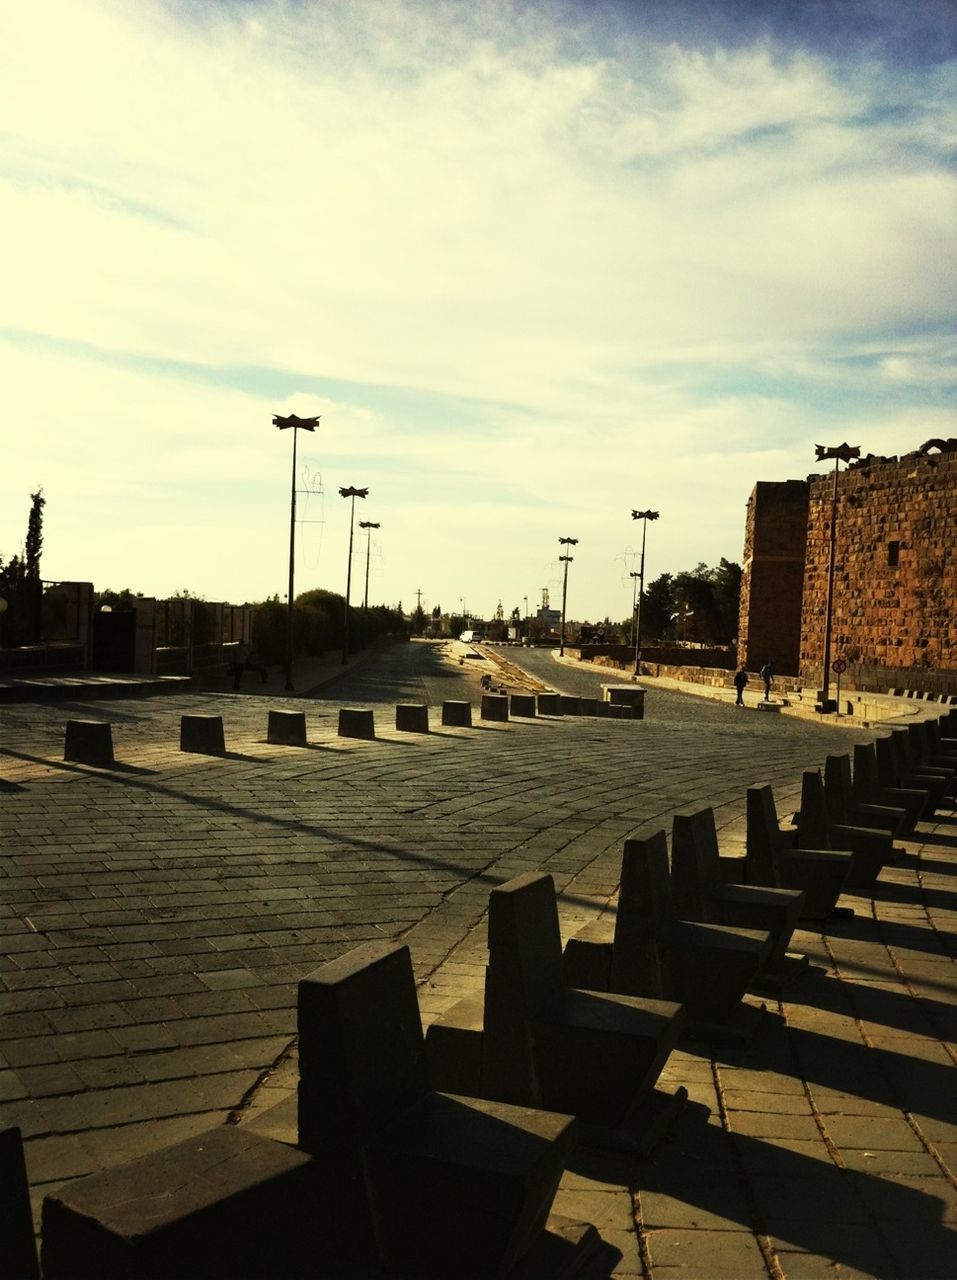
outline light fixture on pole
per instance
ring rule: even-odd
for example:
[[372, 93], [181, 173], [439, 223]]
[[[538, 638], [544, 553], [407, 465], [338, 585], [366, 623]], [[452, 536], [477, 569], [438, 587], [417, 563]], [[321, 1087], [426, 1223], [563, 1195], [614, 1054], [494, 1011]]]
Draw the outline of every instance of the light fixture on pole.
[[466, 607], [465, 598], [460, 596], [460, 602], [462, 610], [462, 618], [463, 630], [467, 629], [467, 625], [468, 617]]
[[356, 496], [365, 500], [369, 492], [368, 488], [340, 487], [338, 491], [340, 496], [351, 499], [350, 514], [350, 526], [344, 620], [342, 659], [343, 666], [347, 663], [349, 650], [349, 617], [354, 524], [354, 505]]
[[293, 633], [294, 593], [295, 526], [297, 431], [301, 429], [314, 432], [320, 420], [319, 416], [304, 419], [293, 414], [286, 416], [274, 416], [272, 422], [279, 430], [293, 429], [292, 472], [290, 514], [290, 536], [285, 663], [285, 691], [294, 691], [293, 678], [294, 637]]
[[369, 570], [370, 560], [371, 534], [371, 530], [381, 528], [380, 523], [368, 521], [359, 521], [359, 528], [367, 530], [367, 551], [365, 575], [364, 610], [368, 609]]
[[829, 542], [829, 553], [825, 619], [823, 666], [823, 679], [821, 697], [821, 712], [830, 712], [829, 686], [830, 682], [830, 657], [832, 630], [833, 592], [835, 563], [837, 510], [839, 463], [843, 460], [847, 465], [852, 459], [860, 457], [860, 446], [851, 446], [845, 442], [838, 446], [830, 447], [815, 445], [815, 456], [817, 461], [834, 458], [834, 471]]
[[[564, 562], [563, 587], [561, 625], [560, 656], [564, 656], [566, 615], [568, 568], [569, 563], [574, 559], [571, 555], [566, 554], [559, 557], [560, 561]], [[559, 544], [566, 546], [577, 545], [579, 539], [570, 537], [559, 537]]]
[[639, 572], [639, 582], [634, 619], [634, 675], [639, 675], [640, 657], [641, 607], [644, 591], [645, 547], [646, 541], [647, 521], [659, 519], [660, 512], [650, 510], [640, 511], [632, 510], [632, 519], [640, 519], [643, 523], [643, 528]]

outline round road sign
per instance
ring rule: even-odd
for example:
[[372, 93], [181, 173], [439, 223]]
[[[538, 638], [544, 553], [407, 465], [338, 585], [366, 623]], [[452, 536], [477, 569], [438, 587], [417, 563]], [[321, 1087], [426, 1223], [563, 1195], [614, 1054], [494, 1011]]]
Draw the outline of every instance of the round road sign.
[[838, 658], [832, 662], [832, 670], [839, 675], [844, 673], [847, 669], [847, 661], [843, 658]]

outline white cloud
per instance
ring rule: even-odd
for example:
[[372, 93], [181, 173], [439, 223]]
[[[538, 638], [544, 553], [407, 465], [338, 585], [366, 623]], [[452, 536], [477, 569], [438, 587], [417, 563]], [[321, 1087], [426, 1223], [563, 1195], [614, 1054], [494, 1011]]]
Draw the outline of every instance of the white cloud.
[[[920, 93], [913, 73], [761, 43], [701, 51], [681, 42], [590, 43], [584, 25], [564, 39], [548, 6], [342, 3], [185, 6], [49, 0], [44, 6], [9, 5], [0, 16], [0, 92], [8, 157], [0, 174], [0, 218], [8, 234], [0, 328], [61, 343], [6, 348], [5, 402], [12, 419], [51, 424], [10, 442], [0, 488], [6, 505], [39, 480], [51, 490], [44, 568], [57, 576], [106, 577], [148, 590], [172, 589], [195, 571], [197, 591], [240, 597], [276, 590], [288, 461], [267, 425], [272, 412], [323, 412], [314, 454], [332, 496], [338, 483], [374, 483], [383, 500], [383, 590], [396, 599], [409, 564], [441, 580], [466, 575], [496, 601], [495, 575], [524, 574], [515, 550], [555, 538], [567, 523], [591, 530], [606, 567], [631, 535], [617, 523], [639, 497], [675, 513], [655, 531], [667, 567], [739, 555], [743, 504], [760, 467], [798, 464], [820, 426], [916, 431], [883, 451], [907, 450], [932, 433], [954, 434], [939, 400], [950, 357], [910, 334], [942, 329], [953, 306], [953, 181], [945, 165], [952, 101], [942, 72]], [[362, 383], [473, 399], [479, 428], [444, 422], [438, 406], [418, 425], [379, 393], [370, 409]], [[161, 363], [289, 370], [288, 391], [276, 398], [189, 380]], [[297, 377], [355, 382], [356, 394], [305, 392]], [[918, 399], [874, 412], [875, 382]], [[341, 534], [341, 514], [329, 498], [323, 556]], [[94, 530], [130, 522], [143, 534], [120, 542]], [[594, 571], [593, 614], [617, 570]], [[0, 534], [7, 547], [20, 537], [15, 505]], [[840, 359], [876, 350], [872, 368]], [[243, 554], [223, 556], [220, 534]]]

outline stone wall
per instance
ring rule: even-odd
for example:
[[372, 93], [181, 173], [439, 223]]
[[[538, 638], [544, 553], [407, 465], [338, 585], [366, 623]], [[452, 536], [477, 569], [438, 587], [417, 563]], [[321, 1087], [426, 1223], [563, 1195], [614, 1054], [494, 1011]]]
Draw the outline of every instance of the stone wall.
[[749, 670], [758, 670], [769, 660], [778, 674], [798, 674], [801, 643], [801, 618], [807, 532], [809, 487], [806, 481], [790, 480], [781, 482], [758, 482], [748, 500], [739, 622], [738, 664]]
[[[898, 458], [866, 458], [840, 472], [838, 484], [831, 657], [844, 656], [849, 664], [847, 683], [865, 678], [869, 687], [900, 685], [899, 673], [904, 671], [915, 688], [920, 672], [938, 673], [946, 686], [957, 671], [957, 440], [933, 442], [942, 452], [919, 451]], [[809, 477], [809, 506], [800, 657], [801, 671], [808, 683], [821, 683], [833, 486], [833, 473]], [[928, 688], [942, 683], [928, 678], [921, 683]]]

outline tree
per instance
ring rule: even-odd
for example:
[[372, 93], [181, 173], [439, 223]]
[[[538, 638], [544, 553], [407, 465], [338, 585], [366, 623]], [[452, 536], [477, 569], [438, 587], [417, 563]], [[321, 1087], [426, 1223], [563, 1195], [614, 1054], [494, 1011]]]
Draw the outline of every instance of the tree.
[[28, 523], [24, 555], [27, 577], [40, 582], [40, 559], [42, 547], [42, 529], [43, 509], [46, 503], [41, 487], [35, 493], [31, 495], [31, 507]]
[[411, 617], [411, 629], [413, 635], [422, 635], [426, 624], [426, 616], [419, 602], [414, 610]]

